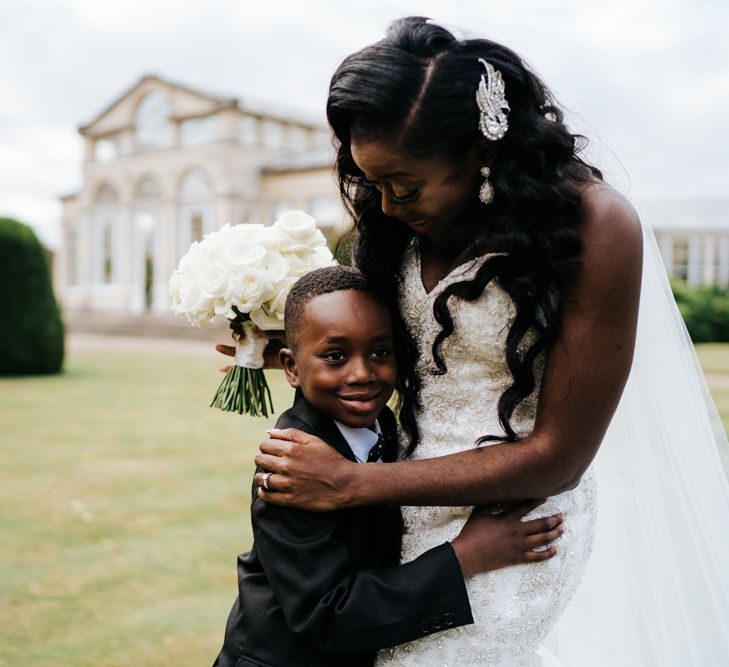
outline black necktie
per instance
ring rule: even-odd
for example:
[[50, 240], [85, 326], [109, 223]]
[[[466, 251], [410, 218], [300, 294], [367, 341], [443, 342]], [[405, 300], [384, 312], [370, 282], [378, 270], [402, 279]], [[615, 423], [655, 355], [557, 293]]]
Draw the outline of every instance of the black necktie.
[[382, 434], [378, 434], [378, 438], [376, 443], [372, 446], [368, 453], [367, 462], [377, 462], [383, 456], [384, 440]]

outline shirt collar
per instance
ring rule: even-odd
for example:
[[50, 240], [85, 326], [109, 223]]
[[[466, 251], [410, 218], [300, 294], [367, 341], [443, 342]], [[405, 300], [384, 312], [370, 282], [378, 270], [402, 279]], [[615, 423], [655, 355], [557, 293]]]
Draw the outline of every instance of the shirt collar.
[[353, 428], [333, 420], [338, 429], [349, 445], [358, 462], [363, 462], [367, 460], [370, 449], [376, 444], [381, 433], [379, 422], [375, 420], [374, 427], [374, 431], [367, 427], [361, 428]]

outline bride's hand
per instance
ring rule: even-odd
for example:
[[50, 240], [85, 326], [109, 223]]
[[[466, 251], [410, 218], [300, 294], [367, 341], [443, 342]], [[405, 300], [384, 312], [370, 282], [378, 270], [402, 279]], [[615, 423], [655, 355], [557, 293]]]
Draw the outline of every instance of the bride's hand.
[[[281, 369], [282, 367], [279, 356], [279, 352], [286, 345], [283, 331], [262, 331], [270, 339], [264, 351], [264, 369]], [[236, 352], [236, 345], [218, 344], [215, 347], [216, 351], [227, 356], [234, 357]], [[220, 368], [221, 372], [227, 372], [231, 367], [231, 365], [225, 365]]]
[[340, 455], [335, 449], [320, 439], [296, 429], [269, 430], [271, 437], [260, 444], [261, 453], [255, 457], [256, 464], [261, 470], [273, 473], [267, 478], [268, 490], [264, 488], [264, 473], [260, 472], [255, 475], [255, 483], [259, 487], [258, 498], [274, 504], [312, 511], [329, 511], [346, 506], [349, 499], [348, 489], [357, 464]]

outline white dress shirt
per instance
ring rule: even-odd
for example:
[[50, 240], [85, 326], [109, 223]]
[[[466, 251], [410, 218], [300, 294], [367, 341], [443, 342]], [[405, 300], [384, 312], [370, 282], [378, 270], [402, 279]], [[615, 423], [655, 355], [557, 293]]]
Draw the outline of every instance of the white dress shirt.
[[[355, 428], [347, 426], [335, 420], [333, 420], [339, 430], [349, 445], [356, 458], [357, 462], [366, 462], [371, 449], [377, 442], [381, 431], [378, 421], [374, 423], [374, 431], [367, 427], [361, 428]], [[377, 462], [382, 462], [381, 457]]]

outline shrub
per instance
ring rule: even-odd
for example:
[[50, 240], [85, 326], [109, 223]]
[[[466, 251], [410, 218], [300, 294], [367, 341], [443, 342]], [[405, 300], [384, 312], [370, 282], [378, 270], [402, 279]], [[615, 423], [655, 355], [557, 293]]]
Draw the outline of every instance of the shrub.
[[0, 375], [18, 375], [55, 373], [60, 371], [64, 354], [64, 329], [57, 303], [53, 292], [48, 261], [43, 247], [29, 227], [15, 220], [0, 217], [0, 307], [2, 311], [2, 324], [0, 328]]
[[681, 313], [694, 343], [709, 342], [729, 342], [729, 289], [712, 286], [689, 287], [683, 281], [672, 281], [673, 293]]

